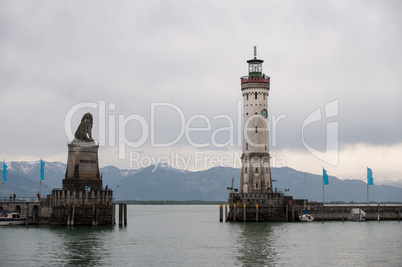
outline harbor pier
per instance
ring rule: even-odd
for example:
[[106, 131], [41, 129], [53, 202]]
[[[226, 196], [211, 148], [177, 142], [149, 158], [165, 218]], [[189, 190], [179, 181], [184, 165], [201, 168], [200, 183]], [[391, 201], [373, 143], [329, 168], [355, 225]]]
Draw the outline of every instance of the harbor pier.
[[[402, 220], [402, 204], [368, 204], [325, 204], [323, 207], [322, 203], [316, 202], [312, 202], [308, 204], [308, 212], [313, 215], [315, 221], [346, 221], [350, 213], [351, 209], [360, 209], [366, 213], [366, 220]], [[303, 212], [303, 206], [295, 208], [300, 212]]]
[[[314, 221], [347, 221], [350, 213], [352, 209], [360, 209], [366, 213], [366, 220], [377, 220], [381, 221], [390, 220], [396, 220], [400, 221], [402, 218], [402, 204], [324, 204], [321, 202], [306, 202], [302, 199], [294, 199], [290, 196], [284, 196], [283, 193], [257, 194], [243, 194], [229, 193], [229, 211], [226, 215], [229, 221], [234, 222], [295, 222], [300, 221], [299, 216], [303, 214], [305, 210], [314, 217]], [[223, 218], [221, 214], [218, 217]]]

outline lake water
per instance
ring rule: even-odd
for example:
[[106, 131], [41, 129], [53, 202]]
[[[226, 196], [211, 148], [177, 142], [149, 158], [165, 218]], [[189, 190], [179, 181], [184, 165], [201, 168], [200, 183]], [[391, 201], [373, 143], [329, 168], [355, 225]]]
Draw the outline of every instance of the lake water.
[[215, 266], [332, 266], [336, 265], [351, 266], [402, 266], [402, 225], [399, 221], [365, 222], [361, 223], [355, 222], [271, 223], [219, 223], [219, 206], [144, 206], [128, 205], [128, 227], [79, 227], [17, 226], [0, 228], [0, 266]]

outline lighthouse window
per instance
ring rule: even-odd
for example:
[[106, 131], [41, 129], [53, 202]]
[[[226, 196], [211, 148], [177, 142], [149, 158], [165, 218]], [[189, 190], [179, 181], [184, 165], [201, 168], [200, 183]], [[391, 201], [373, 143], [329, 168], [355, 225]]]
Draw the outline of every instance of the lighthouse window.
[[255, 129], [255, 133], [258, 133], [258, 129], [256, 125]]
[[248, 115], [248, 113], [245, 114]]
[[257, 99], [257, 93], [255, 93], [255, 99]]
[[258, 183], [256, 183], [256, 188], [258, 188]]
[[264, 98], [263, 99], [265, 100], [265, 93], [264, 96], [263, 94]]
[[256, 167], [255, 172], [256, 173], [258, 173], [259, 172], [258, 167]]
[[265, 171], [268, 175], [268, 168], [266, 166]]
[[246, 98], [248, 101], [248, 94], [246, 94]]
[[245, 173], [247, 173], [247, 167], [245, 167]]
[[246, 143], [246, 150], [248, 150], [248, 143]]

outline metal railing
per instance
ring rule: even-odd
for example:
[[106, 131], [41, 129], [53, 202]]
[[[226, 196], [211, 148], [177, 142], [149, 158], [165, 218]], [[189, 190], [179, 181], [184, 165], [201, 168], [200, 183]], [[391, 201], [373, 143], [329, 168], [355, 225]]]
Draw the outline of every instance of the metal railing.
[[[14, 198], [5, 197], [1, 198], [0, 199], [0, 203], [4, 204], [17, 203], [34, 202], [38, 202], [39, 204], [39, 200], [38, 197], [18, 197]], [[45, 198], [40, 198], [43, 199]]]
[[241, 84], [245, 83], [256, 82], [270, 83], [270, 77], [268, 76], [262, 75], [264, 76], [245, 76], [241, 77]]

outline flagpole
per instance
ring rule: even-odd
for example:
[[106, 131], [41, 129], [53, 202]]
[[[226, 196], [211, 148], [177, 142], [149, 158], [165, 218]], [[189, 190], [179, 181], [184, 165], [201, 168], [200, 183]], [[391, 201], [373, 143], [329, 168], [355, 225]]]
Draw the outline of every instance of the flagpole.
[[324, 217], [323, 213], [324, 209], [324, 201], [325, 197], [324, 196], [325, 196], [324, 191], [325, 193], [324, 187], [325, 189], [324, 182], [324, 167], [323, 169], [323, 200], [322, 215], [322, 220], [323, 222], [323, 217]]
[[41, 157], [40, 166], [40, 185], [39, 192], [39, 196], [41, 196], [41, 187], [42, 173], [42, 159]]
[[2, 191], [2, 196], [3, 202], [5, 202], [4, 195], [4, 168], [5, 164], [4, 163], [4, 158], [3, 161], [3, 176]]
[[367, 168], [367, 206], [369, 206], [369, 182], [368, 177], [369, 179], [368, 172], [368, 166]]

